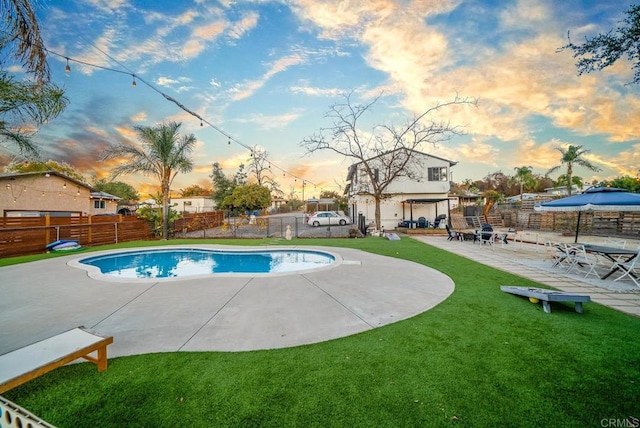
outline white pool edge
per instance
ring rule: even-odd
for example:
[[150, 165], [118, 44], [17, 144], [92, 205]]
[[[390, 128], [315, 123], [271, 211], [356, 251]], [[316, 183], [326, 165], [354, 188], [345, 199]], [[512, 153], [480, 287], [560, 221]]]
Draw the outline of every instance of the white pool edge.
[[[196, 244], [194, 245], [173, 245], [131, 248], [127, 249], [116, 249], [92, 252], [83, 254], [68, 261], [68, 266], [86, 271], [90, 278], [100, 281], [120, 283], [146, 283], [169, 282], [209, 278], [280, 277], [294, 275], [298, 275], [332, 269], [339, 267], [344, 261], [342, 256], [326, 249], [318, 247], [296, 246], [238, 246], [207, 244]], [[222, 250], [230, 252], [261, 252], [274, 250], [283, 251], [309, 251], [323, 253], [334, 257], [333, 263], [312, 268], [286, 272], [264, 273], [253, 272], [249, 273], [212, 273], [192, 275], [180, 277], [154, 278], [126, 278], [103, 274], [98, 267], [79, 262], [84, 259], [114, 254], [119, 254], [137, 252], [148, 250], [173, 250], [171, 249]]]

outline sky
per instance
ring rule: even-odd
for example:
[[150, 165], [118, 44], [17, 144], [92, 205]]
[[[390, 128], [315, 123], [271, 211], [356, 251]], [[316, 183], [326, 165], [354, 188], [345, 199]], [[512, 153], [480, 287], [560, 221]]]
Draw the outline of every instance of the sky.
[[[355, 103], [366, 103], [380, 95], [362, 125], [366, 133], [376, 124], [399, 125], [439, 103], [449, 102], [457, 96], [478, 99], [478, 105], [438, 109], [438, 114], [465, 132], [442, 143], [420, 147], [423, 152], [457, 162], [452, 169], [452, 181], [477, 180], [497, 170], [512, 176], [516, 167], [531, 166], [538, 175], [561, 163], [558, 148], [577, 143], [590, 150], [586, 158], [601, 169], [598, 173], [579, 167], [573, 172], [587, 181], [637, 175], [640, 164], [640, 87], [632, 84], [632, 66], [625, 58], [603, 71], [578, 76], [572, 52], [558, 49], [566, 44], [568, 32], [578, 42], [618, 26], [630, 1], [474, 0], [289, 0], [271, 1], [39, 0], [35, 2], [45, 45], [53, 53], [49, 57], [53, 82], [63, 87], [71, 104], [61, 115], [41, 128], [35, 137], [44, 158], [67, 162], [87, 177], [108, 178], [113, 163], [99, 161], [102, 152], [113, 143], [137, 144], [136, 128], [171, 121], [182, 122], [181, 132], [197, 137], [193, 172], [177, 175], [172, 188], [174, 193], [193, 184], [209, 187], [212, 164], [217, 161], [230, 176], [251, 155], [247, 147], [257, 146], [267, 151], [275, 178], [286, 195], [293, 191], [300, 197], [304, 180], [307, 197], [319, 196], [321, 190], [342, 191], [351, 161], [328, 151], [307, 153], [300, 141], [331, 125], [324, 114], [347, 93]], [[136, 187], [143, 198], [158, 190], [154, 179], [138, 175], [118, 177]], [[185, 111], [170, 99], [205, 119], [205, 124]], [[71, 72], [64, 72], [68, 56]], [[19, 67], [8, 68], [20, 76]]]

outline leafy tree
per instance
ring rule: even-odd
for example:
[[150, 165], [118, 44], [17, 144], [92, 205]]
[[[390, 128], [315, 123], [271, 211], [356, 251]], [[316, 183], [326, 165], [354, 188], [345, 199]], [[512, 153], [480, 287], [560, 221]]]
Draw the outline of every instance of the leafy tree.
[[210, 196], [212, 195], [212, 191], [210, 189], [206, 189], [200, 186], [201, 185], [194, 184], [184, 189], [180, 189], [180, 193], [182, 197], [201, 196]]
[[16, 145], [24, 157], [37, 158], [38, 150], [31, 140], [33, 132], [27, 129], [36, 128], [58, 116], [67, 106], [68, 100], [64, 95], [64, 91], [59, 87], [50, 83], [45, 84], [16, 80], [6, 72], [0, 71], [0, 140]]
[[96, 190], [108, 193], [120, 197], [120, 204], [129, 204], [138, 201], [140, 198], [136, 190], [130, 185], [121, 181], [108, 181], [105, 179], [100, 179], [95, 181], [92, 185]]
[[340, 194], [335, 191], [323, 190], [320, 194], [320, 198], [334, 199], [338, 210], [342, 210], [343, 212], [347, 212], [348, 208], [348, 200], [344, 194]]
[[483, 213], [482, 211], [483, 216], [487, 216], [495, 204], [500, 201], [504, 198], [503, 194], [495, 190], [488, 190], [482, 194], [486, 201], [483, 207]]
[[242, 211], [251, 211], [264, 209], [270, 206], [271, 202], [271, 193], [269, 188], [255, 184], [248, 184], [235, 187], [231, 195], [226, 198], [223, 202], [223, 206], [228, 209], [232, 209]]
[[193, 165], [190, 154], [196, 143], [196, 137], [192, 134], [182, 136], [178, 134], [181, 124], [174, 122], [168, 122], [155, 127], [135, 127], [141, 144], [141, 148], [122, 143], [105, 150], [103, 159], [123, 159], [123, 163], [113, 169], [112, 174], [114, 178], [122, 174], [140, 173], [155, 176], [160, 182], [162, 197], [163, 219], [163, 239], [168, 239], [168, 219], [170, 188], [173, 181], [178, 173], [191, 172]]
[[[175, 221], [180, 218], [180, 214], [170, 207], [166, 210], [167, 216], [162, 215], [165, 211], [162, 204], [164, 199], [162, 193], [159, 192], [154, 195], [149, 195], [156, 203], [152, 205], [148, 204], [144, 204], [135, 212], [139, 217], [145, 219], [153, 224], [153, 231], [156, 236], [164, 236], [164, 234], [168, 232], [166, 225]], [[167, 222], [164, 221], [164, 218], [168, 218]]]
[[315, 134], [304, 139], [300, 144], [306, 149], [308, 154], [318, 151], [331, 151], [352, 161], [352, 172], [358, 168], [364, 171], [367, 178], [367, 186], [359, 193], [371, 195], [375, 202], [375, 226], [380, 229], [380, 209], [381, 201], [391, 196], [387, 191], [388, 186], [397, 179], [404, 177], [415, 180], [422, 179], [422, 169], [419, 164], [418, 151], [425, 144], [435, 144], [447, 141], [453, 136], [462, 133], [457, 127], [451, 126], [449, 122], [430, 119], [435, 113], [447, 107], [469, 104], [476, 105], [476, 99], [462, 99], [457, 97], [452, 101], [438, 104], [413, 117], [400, 126], [381, 124], [366, 132], [360, 129], [364, 114], [369, 113], [380, 96], [365, 104], [354, 104], [351, 98], [352, 93], [343, 95], [344, 101], [333, 104], [325, 115], [332, 123], [330, 127], [321, 129]]
[[622, 26], [610, 30], [605, 34], [599, 34], [592, 38], [587, 38], [583, 44], [576, 45], [569, 39], [569, 43], [559, 50], [570, 49], [574, 58], [579, 58], [576, 64], [579, 75], [601, 70], [612, 65], [625, 54], [635, 71], [632, 83], [636, 84], [640, 83], [640, 5], [632, 5], [624, 12], [628, 15], [622, 22]]
[[532, 172], [532, 166], [523, 166], [521, 167], [515, 167], [516, 174], [509, 180], [510, 183], [514, 183], [519, 185], [520, 202], [522, 202], [523, 198], [523, 193], [525, 189], [530, 189], [535, 188], [536, 184], [536, 179]]
[[640, 176], [636, 177], [626, 176], [622, 176], [613, 179], [609, 181], [602, 181], [601, 185], [609, 187], [621, 188], [631, 192], [640, 193]]
[[567, 175], [563, 174], [557, 177], [556, 184], [558, 186], [563, 186], [572, 187], [572, 185], [576, 185], [579, 189], [583, 186], [584, 182], [582, 177], [576, 176], [575, 175], [571, 177], [571, 182], [569, 182]]
[[33, 161], [15, 162], [11, 163], [4, 168], [4, 171], [8, 173], [19, 173], [38, 172], [55, 171], [74, 179], [83, 183], [88, 183], [87, 179], [72, 166], [64, 162], [58, 162], [53, 160], [39, 161], [31, 160]]
[[209, 177], [212, 179], [213, 187], [212, 199], [215, 201], [217, 206], [223, 209], [225, 199], [232, 195], [234, 189], [238, 186], [245, 185], [247, 175], [244, 169], [244, 164], [240, 164], [239, 168], [235, 175], [231, 176], [225, 175], [219, 163], [217, 161], [212, 165], [213, 169], [212, 173]]
[[[573, 183], [573, 169], [574, 165], [579, 165], [594, 171], [599, 171], [599, 168], [583, 157], [583, 156], [591, 150], [583, 149], [583, 145], [569, 145], [566, 149], [562, 147], [555, 148], [562, 154], [561, 160], [561, 164], [553, 167], [547, 171], [547, 175], [556, 171], [566, 165], [566, 183]], [[572, 195], [572, 186], [568, 185], [568, 195]]]
[[499, 193], [506, 194], [509, 192], [510, 186], [509, 182], [511, 178], [505, 174], [501, 171], [498, 171], [491, 173], [484, 177], [482, 186], [476, 186], [483, 191], [494, 190], [498, 191]]

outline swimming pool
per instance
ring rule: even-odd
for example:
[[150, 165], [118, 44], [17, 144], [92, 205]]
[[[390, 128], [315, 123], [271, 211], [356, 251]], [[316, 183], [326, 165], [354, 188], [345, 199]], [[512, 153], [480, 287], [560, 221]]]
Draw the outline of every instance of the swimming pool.
[[180, 278], [214, 274], [279, 274], [306, 271], [332, 265], [336, 259], [332, 254], [319, 251], [291, 249], [249, 250], [241, 250], [186, 248], [172, 248], [170, 249], [149, 249], [126, 252], [109, 253], [77, 260], [76, 267], [87, 269], [92, 277], [104, 275], [112, 278], [135, 279], [145, 278], [149, 279]]

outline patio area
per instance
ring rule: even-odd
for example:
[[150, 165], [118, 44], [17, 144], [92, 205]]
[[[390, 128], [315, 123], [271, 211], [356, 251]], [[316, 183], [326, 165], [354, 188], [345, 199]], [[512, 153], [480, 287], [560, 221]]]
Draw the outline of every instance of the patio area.
[[[544, 241], [549, 240], [556, 242], [573, 242], [574, 237], [555, 233], [518, 231], [517, 242], [510, 241], [507, 245], [496, 244], [492, 247], [467, 241], [451, 241], [439, 236], [413, 236], [418, 240], [493, 267], [528, 278], [562, 291], [589, 295], [592, 301], [602, 304], [625, 313], [640, 317], [640, 289], [631, 280], [613, 281], [617, 275], [604, 280], [591, 276], [585, 279], [584, 274], [568, 273], [563, 268], [554, 268], [550, 260], [545, 260]], [[587, 244], [606, 244], [606, 237], [586, 236], [580, 236], [580, 242]], [[626, 248], [636, 249], [640, 244], [640, 240], [627, 239]], [[607, 267], [601, 266], [599, 272]]]
[[[0, 268], [0, 324], [4, 326], [0, 333], [0, 355], [81, 325], [116, 339], [109, 349], [109, 357], [158, 352], [197, 351], [240, 351], [281, 348], [320, 342], [351, 335], [403, 320], [428, 310], [449, 297], [454, 289], [453, 281], [441, 272], [417, 263], [346, 248], [303, 247], [327, 251], [337, 256], [335, 266], [312, 272], [269, 275], [210, 275], [193, 279], [137, 280], [104, 281], [90, 278], [85, 270], [70, 266], [68, 262], [88, 256], [78, 254]], [[214, 249], [234, 248], [229, 246], [200, 244], [188, 246]], [[104, 251], [89, 254], [93, 256], [108, 252]]]

